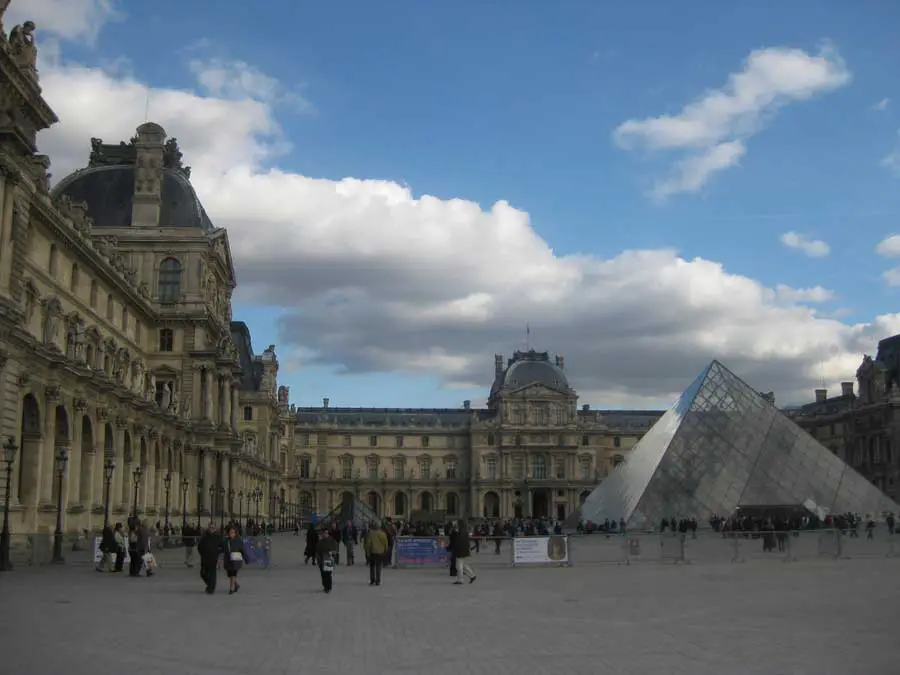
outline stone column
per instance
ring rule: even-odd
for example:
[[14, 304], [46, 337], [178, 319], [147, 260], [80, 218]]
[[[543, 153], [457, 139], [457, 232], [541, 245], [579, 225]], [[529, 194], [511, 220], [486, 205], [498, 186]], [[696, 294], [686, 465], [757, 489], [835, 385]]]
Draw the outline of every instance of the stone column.
[[56, 387], [47, 389], [46, 396], [45, 414], [40, 467], [40, 480], [39, 503], [46, 504], [52, 503], [54, 481], [56, 465], [55, 457], [56, 449], [56, 407], [59, 401], [59, 391]]
[[214, 378], [212, 369], [208, 367], [204, 369], [204, 378], [205, 392], [204, 390], [203, 413], [204, 419], [212, 420]]
[[131, 478], [129, 474], [130, 465], [125, 462], [125, 429], [117, 429], [113, 432], [115, 437], [115, 453], [114, 457], [116, 465], [110, 490], [110, 495], [111, 509], [125, 509], [129, 501], [127, 491]]
[[239, 413], [239, 390], [237, 384], [233, 383], [231, 386], [231, 427], [234, 432], [238, 429], [239, 419], [238, 417]]
[[[90, 466], [90, 461], [82, 447], [82, 435], [81, 412], [76, 412], [71, 430], [72, 436], [69, 460], [63, 482], [63, 504], [64, 510], [73, 504], [79, 504], [81, 495], [81, 483], [83, 462]], [[89, 519], [89, 509], [86, 518]]]
[[223, 386], [222, 393], [224, 406], [223, 407], [224, 411], [222, 417], [222, 425], [227, 427], [230, 429], [234, 428], [233, 421], [233, 417], [232, 402], [233, 404], [232, 387], [230, 377], [223, 378]]

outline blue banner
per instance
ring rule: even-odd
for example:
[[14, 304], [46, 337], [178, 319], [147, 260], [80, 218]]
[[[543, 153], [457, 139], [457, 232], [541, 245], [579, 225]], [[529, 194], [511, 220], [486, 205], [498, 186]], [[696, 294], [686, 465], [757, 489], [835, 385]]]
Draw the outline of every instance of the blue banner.
[[396, 542], [396, 564], [401, 565], [447, 565], [450, 559], [450, 555], [447, 549], [449, 542], [449, 537], [399, 537]]
[[247, 564], [265, 568], [269, 567], [270, 560], [269, 556], [271, 541], [268, 537], [262, 537], [257, 539], [251, 538], [247, 538], [243, 539], [245, 557], [246, 557]]

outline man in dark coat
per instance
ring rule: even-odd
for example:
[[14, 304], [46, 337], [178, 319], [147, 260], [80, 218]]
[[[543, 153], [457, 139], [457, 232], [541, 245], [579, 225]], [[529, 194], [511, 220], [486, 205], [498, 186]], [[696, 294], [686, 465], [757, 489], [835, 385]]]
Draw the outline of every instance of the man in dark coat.
[[210, 522], [207, 529], [200, 538], [197, 546], [200, 559], [200, 571], [201, 577], [206, 585], [206, 593], [212, 594], [216, 591], [217, 573], [217, 561], [219, 556], [223, 550], [223, 541], [221, 535], [217, 532], [215, 522]]
[[449, 546], [451, 553], [456, 560], [457, 572], [456, 580], [452, 583], [456, 585], [462, 584], [462, 577], [468, 578], [470, 584], [474, 582], [476, 577], [472, 569], [466, 562], [470, 555], [470, 541], [467, 522], [461, 518], [457, 523], [457, 527], [451, 532]]

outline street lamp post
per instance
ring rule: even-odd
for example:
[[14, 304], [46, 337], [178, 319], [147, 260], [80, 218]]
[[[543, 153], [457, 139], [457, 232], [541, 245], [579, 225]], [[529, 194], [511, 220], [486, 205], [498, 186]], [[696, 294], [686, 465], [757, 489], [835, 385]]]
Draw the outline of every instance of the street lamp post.
[[133, 495], [133, 501], [132, 516], [134, 520], [137, 520], [138, 512], [138, 494], [144, 469], [139, 465], [133, 472], [133, 482], [134, 486]]
[[172, 479], [170, 471], [167, 471], [163, 479], [165, 496], [164, 515], [164, 541], [167, 541], [169, 532], [169, 518], [170, 496], [171, 485]]
[[3, 445], [3, 460], [5, 463], [5, 488], [4, 509], [2, 531], [0, 531], [0, 571], [8, 571], [12, 570], [12, 566], [10, 558], [10, 543], [9, 514], [11, 491], [11, 487], [12, 467], [18, 450], [18, 446], [13, 438], [9, 437]]
[[188, 478], [184, 477], [181, 482], [182, 498], [182, 532], [187, 526], [187, 494], [190, 486], [190, 482]]
[[233, 488], [229, 488], [228, 493], [228, 512], [230, 521], [233, 521], [234, 512], [233, 511], [236, 492]]
[[111, 482], [114, 474], [115, 466], [115, 459], [112, 457], [107, 457], [104, 463], [104, 479], [105, 483], [104, 502], [104, 530], [109, 526], [109, 519], [111, 488]]
[[215, 509], [216, 505], [215, 502], [217, 490], [217, 486], [213, 484], [209, 486], [210, 502], [210, 520], [214, 522], [216, 513]]
[[54, 548], [53, 552], [52, 563], [57, 564], [61, 564], [65, 562], [62, 552], [63, 548], [62, 516], [63, 498], [63, 479], [68, 459], [68, 449], [64, 447], [60, 447], [57, 452], [57, 463], [56, 467], [57, 473], [57, 510], [56, 527], [54, 533]]
[[287, 528], [285, 526], [286, 522], [285, 518], [285, 514], [286, 508], [283, 502], [280, 507], [280, 522], [282, 532]]
[[250, 506], [252, 499], [253, 495], [253, 491], [248, 489], [246, 494], [247, 510], [247, 520], [246, 527], [249, 531], [249, 522], [251, 518], [251, 510]]

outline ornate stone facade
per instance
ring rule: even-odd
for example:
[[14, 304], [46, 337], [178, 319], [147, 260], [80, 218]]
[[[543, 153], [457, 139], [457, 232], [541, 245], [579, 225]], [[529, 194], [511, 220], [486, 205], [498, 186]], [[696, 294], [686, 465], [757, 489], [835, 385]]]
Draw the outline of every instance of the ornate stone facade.
[[856, 374], [857, 392], [852, 381], [843, 382], [841, 395], [829, 397], [825, 389], [815, 390], [816, 401], [787, 412], [798, 424], [894, 500], [900, 500], [900, 387], [900, 334], [880, 341], [876, 357], [865, 355]]
[[486, 409], [475, 409], [467, 401], [459, 409], [405, 409], [333, 408], [327, 398], [319, 408], [297, 408], [293, 444], [298, 470], [295, 487], [301, 503], [314, 504], [322, 511], [337, 505], [346, 491], [354, 494], [383, 516], [415, 517], [420, 514], [480, 517], [549, 516], [562, 518], [573, 511], [663, 413], [659, 411], [596, 411], [587, 406], [578, 407], [578, 394], [569, 386], [562, 356], [552, 361], [548, 353], [518, 351], [505, 363], [501, 355], [495, 356], [495, 380]]
[[[121, 520], [136, 507], [140, 515], [161, 520], [168, 501], [170, 519], [179, 522], [185, 509], [192, 522], [213, 512], [236, 515], [250, 493], [261, 517], [268, 517], [286, 469], [276, 439], [280, 414], [275, 391], [276, 356], [272, 348], [262, 356], [265, 387], [255, 387], [245, 376], [231, 320], [231, 296], [236, 284], [226, 230], [213, 227], [191, 186], [176, 143], [158, 124], [142, 124], [131, 142], [110, 146], [95, 140], [89, 165], [49, 188], [49, 159], [36, 153], [36, 133], [58, 121], [41, 95], [34, 64], [33, 26], [23, 24], [0, 42], [0, 405], [0, 440], [12, 439], [19, 446], [10, 487], [12, 532], [46, 532], [55, 528], [59, 453], [67, 451], [62, 482], [63, 526], [67, 532], [102, 526], [106, 494], [105, 464], [115, 461], [108, 494], [112, 520]], [[261, 411], [253, 444], [245, 442], [241, 412], [248, 407]]]

